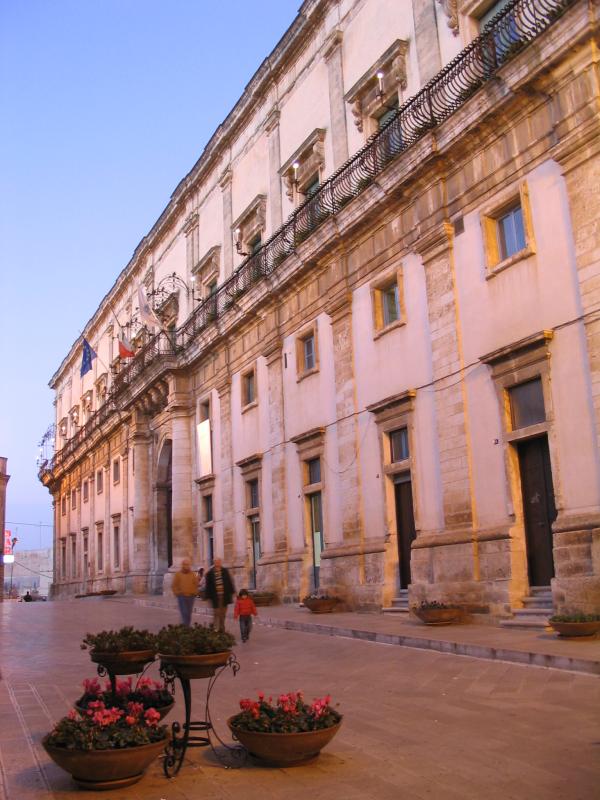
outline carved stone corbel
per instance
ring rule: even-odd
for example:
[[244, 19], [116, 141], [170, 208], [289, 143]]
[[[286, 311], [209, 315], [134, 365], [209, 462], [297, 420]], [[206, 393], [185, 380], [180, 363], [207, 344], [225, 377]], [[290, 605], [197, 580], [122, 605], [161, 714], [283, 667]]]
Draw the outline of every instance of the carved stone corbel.
[[448, 18], [447, 25], [452, 31], [454, 36], [458, 36], [459, 31], [458, 0], [437, 0]]

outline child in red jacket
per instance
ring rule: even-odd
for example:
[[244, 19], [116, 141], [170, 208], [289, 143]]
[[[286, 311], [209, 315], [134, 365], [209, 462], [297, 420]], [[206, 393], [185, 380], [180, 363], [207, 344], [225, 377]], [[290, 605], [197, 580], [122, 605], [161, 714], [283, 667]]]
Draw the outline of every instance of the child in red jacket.
[[252, 626], [252, 616], [257, 616], [257, 612], [255, 604], [253, 600], [249, 595], [247, 589], [240, 589], [234, 609], [234, 619], [239, 619], [242, 642], [246, 642], [249, 638], [250, 633]]

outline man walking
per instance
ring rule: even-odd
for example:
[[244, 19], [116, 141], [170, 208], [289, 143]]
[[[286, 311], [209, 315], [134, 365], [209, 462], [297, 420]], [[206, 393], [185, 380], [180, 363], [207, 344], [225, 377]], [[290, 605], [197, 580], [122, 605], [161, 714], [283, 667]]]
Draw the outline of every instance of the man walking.
[[196, 573], [191, 570], [191, 562], [189, 558], [184, 558], [181, 563], [181, 570], [175, 574], [172, 585], [172, 589], [177, 599], [183, 625], [190, 626], [194, 603], [195, 598], [198, 592], [198, 578]]
[[213, 610], [213, 625], [216, 630], [225, 631], [225, 619], [228, 606], [232, 601], [235, 590], [234, 584], [229, 572], [226, 568], [222, 566], [222, 560], [219, 558], [215, 558], [212, 568], [207, 572], [206, 577], [205, 591], [206, 599], [211, 602]]

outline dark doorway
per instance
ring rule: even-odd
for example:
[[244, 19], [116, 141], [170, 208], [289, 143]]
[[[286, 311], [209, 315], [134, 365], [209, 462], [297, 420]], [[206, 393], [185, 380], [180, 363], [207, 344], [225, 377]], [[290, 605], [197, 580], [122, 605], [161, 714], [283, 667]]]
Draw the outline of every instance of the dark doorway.
[[411, 570], [410, 566], [412, 541], [416, 538], [412, 493], [412, 486], [409, 472], [394, 477], [395, 504], [399, 562], [400, 589], [407, 589], [411, 582]]
[[544, 436], [520, 442], [517, 446], [520, 470], [530, 586], [548, 586], [554, 573], [552, 530], [551, 526], [557, 515], [555, 504], [549, 451], [547, 437]]
[[157, 570], [161, 572], [166, 572], [173, 562], [172, 546], [172, 440], [165, 440], [158, 460], [156, 490], [156, 517], [157, 521], [156, 548]]

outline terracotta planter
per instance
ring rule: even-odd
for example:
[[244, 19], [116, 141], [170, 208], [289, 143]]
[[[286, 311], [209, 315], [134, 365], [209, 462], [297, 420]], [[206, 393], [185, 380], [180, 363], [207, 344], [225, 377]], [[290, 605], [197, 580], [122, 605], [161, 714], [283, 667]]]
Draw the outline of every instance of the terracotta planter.
[[149, 744], [131, 748], [86, 751], [65, 749], [48, 745], [45, 738], [42, 743], [47, 753], [58, 766], [70, 773], [74, 781], [82, 788], [96, 790], [114, 789], [131, 785], [139, 781], [150, 764], [164, 749], [167, 742], [167, 736], [163, 740]]
[[430, 625], [445, 625], [454, 623], [460, 621], [462, 614], [461, 609], [456, 607], [448, 608], [438, 608], [422, 609], [417, 607], [412, 609], [413, 613], [424, 623]]
[[161, 661], [161, 666], [170, 666], [174, 667], [180, 676], [187, 679], [206, 678], [213, 676], [218, 668], [224, 666], [228, 661], [231, 651], [224, 651], [224, 652], [208, 654], [181, 655], [159, 654]]
[[327, 745], [340, 729], [341, 720], [336, 725], [321, 730], [297, 733], [269, 733], [244, 731], [233, 725], [234, 716], [228, 720], [228, 725], [233, 735], [246, 749], [253, 756], [267, 765], [282, 767], [301, 765], [317, 757], [322, 749]]
[[[171, 703], [159, 707], [154, 705], [155, 710], [160, 714], [160, 720], [163, 720], [170, 712], [175, 704], [172, 700]], [[87, 709], [83, 706], [76, 703], [74, 707], [81, 716], [85, 716]]]
[[303, 601], [305, 607], [309, 609], [313, 613], [319, 614], [322, 613], [330, 613], [334, 611], [339, 601], [336, 597], [329, 599], [308, 599]]
[[115, 675], [123, 675], [136, 674], [142, 672], [146, 664], [154, 660], [156, 654], [156, 650], [128, 651], [105, 653], [92, 650], [90, 653], [91, 660], [102, 665]]
[[580, 622], [555, 622], [550, 620], [549, 624], [561, 637], [590, 637], [600, 632], [600, 621]]
[[257, 607], [260, 606], [262, 607], [271, 605], [275, 603], [278, 596], [271, 592], [251, 592], [250, 595], [254, 602]]

